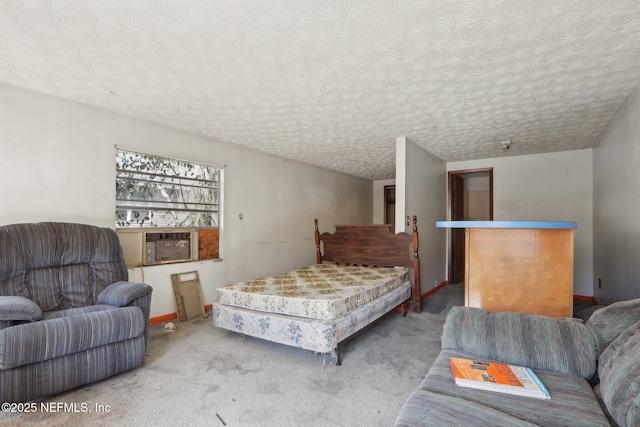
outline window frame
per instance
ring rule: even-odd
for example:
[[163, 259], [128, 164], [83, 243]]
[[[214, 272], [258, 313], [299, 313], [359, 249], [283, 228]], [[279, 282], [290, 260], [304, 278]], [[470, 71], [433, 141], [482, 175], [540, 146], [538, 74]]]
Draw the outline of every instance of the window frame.
[[[222, 261], [222, 244], [224, 185], [224, 167], [153, 154], [144, 153], [120, 148], [116, 146], [115, 155], [116, 164], [115, 177], [116, 192], [115, 199], [115, 229], [119, 236], [125, 259], [128, 268], [209, 260]], [[193, 186], [189, 184], [183, 185], [179, 182], [205, 181], [200, 178], [183, 177], [176, 173], [176, 169], [186, 168], [191, 171], [190, 167], [194, 167], [213, 170], [213, 176], [210, 185], [196, 186], [202, 189], [211, 188], [210, 202], [204, 203], [178, 200], [165, 203], [153, 199], [153, 179], [158, 178], [157, 183], [163, 184], [166, 177], [172, 192], [177, 189], [182, 196], [183, 187]], [[141, 219], [137, 216], [135, 222], [129, 222], [129, 212], [126, 220], [118, 213], [123, 210], [153, 212], [153, 207], [162, 212], [187, 212], [210, 213], [214, 225], [201, 225], [203, 224], [173, 226], [165, 224], [154, 224], [153, 214]], [[154, 259], [152, 263], [149, 257], [150, 243], [148, 235], [159, 234], [175, 235], [181, 233], [190, 234], [188, 256], [185, 256], [184, 245], [177, 259], [160, 260]], [[142, 199], [130, 200], [118, 198], [118, 187], [122, 172], [144, 177], [153, 176], [149, 182], [151, 189], [145, 187], [141, 193], [147, 192], [151, 200], [148, 205]], [[130, 169], [130, 172], [118, 168], [120, 153], [152, 158], [160, 164], [175, 162], [173, 169], [175, 175], [163, 174], [153, 170], [149, 171]], [[178, 204], [195, 205], [199, 208], [171, 207]], [[203, 210], [199, 206], [212, 205], [212, 209]], [[143, 182], [143, 179], [131, 178], [131, 182]], [[162, 185], [156, 187], [156, 193], [161, 191]], [[141, 202], [137, 206], [134, 202]]]

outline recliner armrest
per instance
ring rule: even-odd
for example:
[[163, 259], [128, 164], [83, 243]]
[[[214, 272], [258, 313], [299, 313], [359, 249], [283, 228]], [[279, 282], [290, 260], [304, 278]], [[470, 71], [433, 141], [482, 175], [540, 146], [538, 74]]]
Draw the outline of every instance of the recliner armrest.
[[132, 306], [139, 307], [142, 311], [146, 322], [144, 334], [145, 338], [145, 347], [148, 340], [148, 324], [150, 315], [152, 287], [144, 283], [124, 281], [119, 281], [113, 283], [105, 288], [99, 295], [97, 299], [97, 304], [107, 304], [121, 307], [128, 306]]
[[482, 358], [539, 369], [547, 370], [579, 376], [587, 379], [592, 377], [596, 370], [596, 344], [594, 335], [581, 320], [570, 318], [554, 318], [545, 316], [511, 312], [495, 312], [469, 307], [453, 307], [448, 314], [443, 330], [442, 341], [442, 349], [468, 352]]
[[128, 306], [132, 301], [145, 296], [151, 293], [154, 289], [149, 285], [144, 283], [123, 281], [118, 281], [106, 287], [99, 295], [97, 301], [98, 304], [107, 304], [122, 307]]
[[42, 317], [42, 312], [40, 307], [33, 301], [25, 297], [19, 296], [0, 296], [0, 321], [26, 321], [31, 322], [40, 320]]

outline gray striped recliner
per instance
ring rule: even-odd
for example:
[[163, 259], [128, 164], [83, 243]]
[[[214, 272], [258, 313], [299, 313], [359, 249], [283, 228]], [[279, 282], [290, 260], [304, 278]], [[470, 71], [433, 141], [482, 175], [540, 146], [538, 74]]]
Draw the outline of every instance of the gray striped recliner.
[[152, 288], [146, 284], [127, 281], [128, 275], [117, 234], [111, 229], [81, 224], [47, 222], [30, 224], [15, 224], [0, 227], [0, 402], [24, 402], [51, 395], [100, 380], [142, 365], [145, 355]]

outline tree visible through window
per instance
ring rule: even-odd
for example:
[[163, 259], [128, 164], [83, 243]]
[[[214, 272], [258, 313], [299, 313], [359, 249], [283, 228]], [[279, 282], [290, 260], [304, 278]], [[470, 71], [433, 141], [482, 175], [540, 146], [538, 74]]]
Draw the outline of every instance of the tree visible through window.
[[119, 234], [128, 267], [219, 258], [219, 237], [222, 169], [214, 166], [116, 149], [116, 191], [115, 224]]
[[220, 189], [220, 169], [212, 166], [146, 154], [116, 150], [116, 227], [161, 227], [165, 228], [198, 227], [218, 227], [219, 221]]

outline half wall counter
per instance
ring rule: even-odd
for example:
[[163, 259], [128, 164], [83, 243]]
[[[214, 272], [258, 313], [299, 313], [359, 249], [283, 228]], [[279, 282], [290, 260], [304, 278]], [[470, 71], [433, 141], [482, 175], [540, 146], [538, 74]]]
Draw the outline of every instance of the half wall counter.
[[513, 311], [557, 317], [573, 317], [573, 284], [574, 230], [578, 227], [575, 222], [529, 221], [438, 221], [435, 226], [441, 228], [465, 228], [465, 305], [495, 311]]

